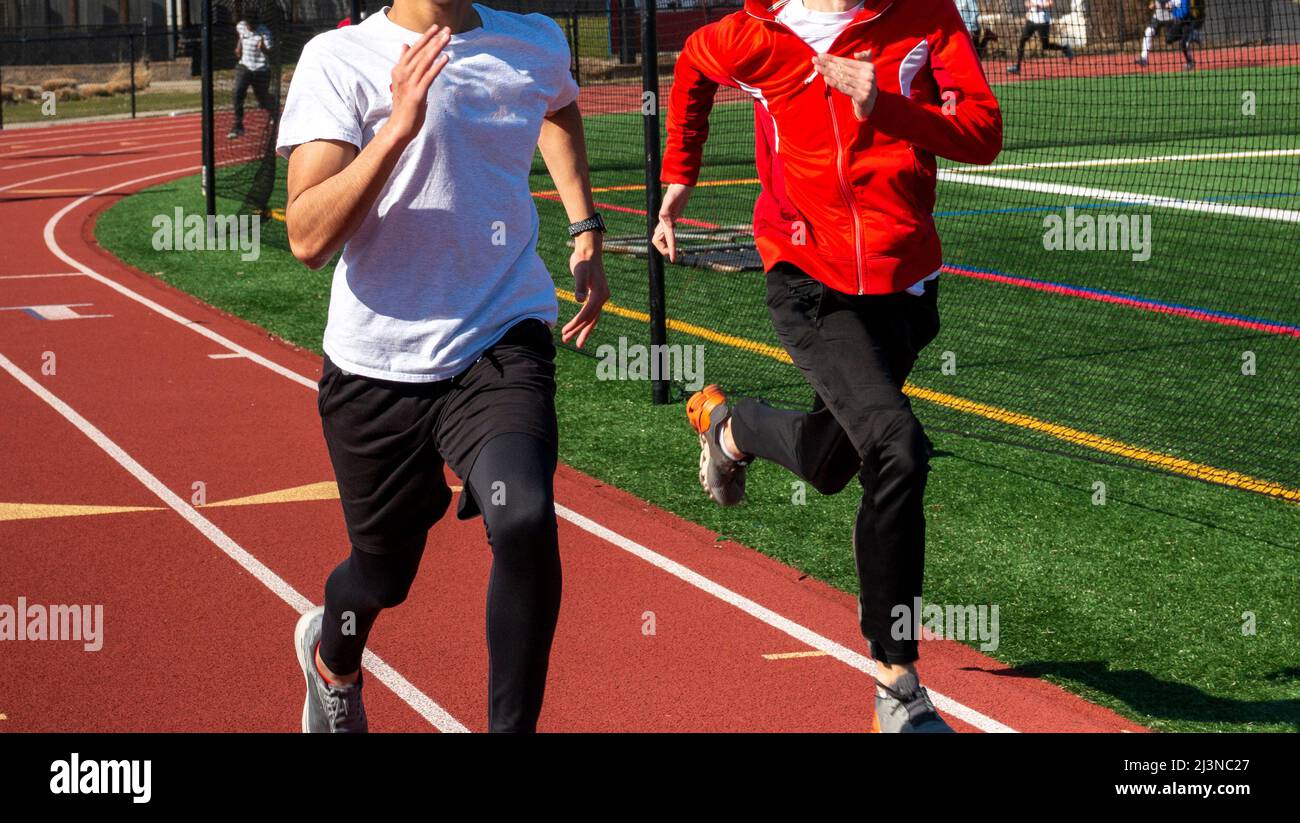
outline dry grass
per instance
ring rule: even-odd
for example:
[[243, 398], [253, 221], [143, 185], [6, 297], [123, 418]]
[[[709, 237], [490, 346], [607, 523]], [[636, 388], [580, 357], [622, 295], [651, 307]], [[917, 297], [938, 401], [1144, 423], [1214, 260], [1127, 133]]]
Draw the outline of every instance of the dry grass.
[[45, 80], [40, 85], [41, 91], [56, 91], [78, 85], [78, 81], [74, 78], [68, 77], [58, 77]]
[[[126, 66], [120, 68], [106, 81], [110, 87], [117, 86], [124, 91], [129, 91], [131, 82], [130, 67]], [[135, 67], [135, 73], [134, 77], [136, 89], [141, 90], [145, 89], [150, 85], [151, 73], [149, 69], [141, 63]]]

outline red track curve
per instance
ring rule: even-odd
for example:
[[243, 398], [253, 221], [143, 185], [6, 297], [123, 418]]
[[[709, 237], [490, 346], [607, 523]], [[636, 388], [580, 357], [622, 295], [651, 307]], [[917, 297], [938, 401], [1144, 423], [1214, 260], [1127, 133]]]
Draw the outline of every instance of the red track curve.
[[[346, 550], [337, 500], [191, 508], [193, 483], [202, 481], [212, 502], [332, 480], [310, 385], [321, 360], [136, 271], [97, 247], [92, 230], [96, 215], [128, 192], [188, 173], [198, 164], [197, 120], [181, 117], [0, 132], [0, 212], [8, 241], [0, 269], [0, 449], [9, 470], [0, 475], [1, 502], [145, 507], [143, 511], [0, 521], [0, 603], [96, 603], [104, 605], [105, 643], [95, 654], [69, 642], [8, 642], [0, 699], [0, 730], [297, 730], [302, 686], [290, 645], [296, 607], [320, 598], [324, 577]], [[752, 730], [863, 731], [869, 726], [870, 679], [864, 672], [854, 599], [756, 553], [562, 465], [557, 476], [565, 593], [542, 724], [543, 730]], [[483, 611], [489, 555], [479, 522], [447, 519], [436, 527], [409, 602], [379, 621], [370, 646], [396, 673], [385, 683], [372, 671], [367, 704], [376, 730], [483, 729], [486, 717]], [[1139, 731], [1140, 727], [1051, 685], [1019, 674], [961, 644], [930, 640], [922, 645], [925, 680], [962, 731], [1005, 725], [1020, 731]], [[66, 305], [95, 319], [47, 320], [12, 307]], [[212, 683], [240, 683], [240, 705], [212, 705]], [[765, 654], [813, 650], [814, 645], [830, 655], [773, 660]], [[48, 351], [57, 357], [54, 376], [41, 372]], [[655, 634], [642, 633], [645, 612], [655, 613]]]

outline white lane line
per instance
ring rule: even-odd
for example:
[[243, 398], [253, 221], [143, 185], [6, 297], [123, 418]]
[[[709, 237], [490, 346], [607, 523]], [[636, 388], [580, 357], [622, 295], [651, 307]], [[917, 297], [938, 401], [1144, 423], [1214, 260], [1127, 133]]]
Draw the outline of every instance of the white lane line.
[[[829, 656], [833, 657], [851, 667], [872, 676], [876, 671], [874, 661], [781, 615], [642, 545], [572, 510], [556, 503], [557, 514], [587, 532], [647, 562], [665, 572], [739, 609], [752, 617]], [[986, 732], [1007, 733], [1015, 730], [936, 691], [928, 690], [936, 707]]]
[[1021, 191], [1027, 191], [1112, 201], [1192, 212], [1294, 223], [1300, 222], [1300, 211], [1250, 206], [1242, 206], [1198, 200], [1189, 200], [1164, 196], [1112, 190], [1093, 187], [1051, 183], [1013, 178], [984, 177], [966, 172], [939, 170], [938, 179], [945, 182]]
[[43, 152], [107, 147], [116, 145], [139, 144], [142, 139], [151, 140], [173, 135], [192, 134], [196, 131], [193, 124], [172, 123], [163, 128], [142, 129], [129, 132], [123, 132], [118, 135], [52, 135], [41, 140], [33, 140], [0, 147], [9, 151], [5, 154], [0, 155], [0, 159], [10, 159], [35, 151]]
[[194, 125], [189, 119], [198, 120], [198, 116], [180, 115], [174, 118], [167, 117], [149, 118], [147, 123], [141, 126], [141, 121], [112, 121], [112, 124], [55, 125], [34, 129], [23, 129], [0, 132], [0, 149], [10, 149], [19, 146], [28, 146], [75, 138], [111, 139], [115, 134], [127, 137], [138, 134], [147, 134], [167, 129]]
[[89, 277], [115, 290], [131, 299], [224, 347], [231, 353], [244, 356], [268, 369], [308, 388], [317, 389], [317, 382], [301, 375], [263, 356], [232, 341], [220, 334], [173, 311], [105, 276], [67, 254], [59, 245], [55, 237], [55, 228], [64, 216], [77, 207], [96, 196], [162, 177], [170, 177], [189, 172], [200, 170], [201, 166], [192, 166], [146, 176], [116, 184], [70, 202], [52, 216], [46, 224], [44, 230], [45, 243], [51, 252], [63, 262]]
[[[870, 659], [781, 616], [677, 563], [557, 503], [557, 514], [584, 529], [721, 599], [764, 622], [860, 671], [870, 674], [874, 673], [874, 663]], [[302, 376], [228, 340], [219, 334], [194, 323], [80, 263], [61, 250], [54, 239], [54, 228], [62, 217], [90, 196], [67, 205], [52, 217], [45, 227], [46, 244], [61, 260], [147, 307], [235, 351], [246, 354], [255, 362], [307, 388], [318, 389], [317, 381]], [[937, 707], [981, 730], [992, 732], [1010, 732], [1014, 730], [948, 697], [932, 691], [931, 695]], [[190, 171], [198, 167], [190, 167], [121, 183], [113, 189], [128, 186], [153, 178]]]
[[[106, 157], [138, 155], [138, 151], [112, 151], [96, 155], [74, 155], [62, 157], [50, 157], [31, 160], [27, 162], [3, 166], [5, 172], [37, 165], [48, 165], [53, 163], [68, 162], [79, 160], [101, 160]], [[201, 137], [189, 137], [184, 139], [150, 144], [150, 148], [154, 148], [200, 142]], [[90, 166], [86, 171], [93, 171], [104, 166]]]
[[227, 352], [223, 353], [216, 353], [207, 355], [209, 358], [215, 360], [238, 359], [244, 359], [245, 355], [241, 353], [231, 352]]
[[1173, 162], [1225, 160], [1230, 159], [1246, 159], [1266, 157], [1279, 157], [1300, 156], [1300, 149], [1274, 149], [1171, 155], [1160, 155], [1132, 158], [1107, 158], [1067, 161], [1050, 161], [1023, 163], [997, 164], [986, 166], [962, 166], [960, 170], [962, 174], [1043, 169], [1076, 168], [1110, 166], [1154, 164]]
[[60, 273], [28, 274], [0, 275], [0, 280], [40, 279], [54, 278], [75, 277], [83, 276], [81, 272], [64, 272]]
[[[74, 409], [20, 369], [4, 355], [0, 353], [0, 367], [61, 415], [144, 486], [246, 571], [301, 615], [314, 606], [310, 601], [183, 499], [174, 493], [130, 455]], [[373, 676], [382, 682], [434, 727], [444, 732], [467, 732], [467, 728], [372, 652], [367, 651], [364, 664]], [[286, 627], [286, 643], [289, 635]]]
[[[141, 158], [96, 166], [92, 169], [77, 169], [48, 175], [14, 183], [4, 186], [0, 186], [0, 192], [25, 186], [53, 179], [75, 175], [84, 175], [106, 169], [135, 164], [151, 162], [164, 159], [172, 159], [182, 157], [193, 157], [194, 151]], [[97, 196], [113, 191], [119, 186], [110, 186], [93, 193]]]

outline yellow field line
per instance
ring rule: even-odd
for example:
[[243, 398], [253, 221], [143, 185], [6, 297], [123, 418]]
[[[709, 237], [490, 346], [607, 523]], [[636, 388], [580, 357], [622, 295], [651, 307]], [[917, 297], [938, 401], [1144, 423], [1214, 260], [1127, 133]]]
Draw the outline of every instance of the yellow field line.
[[[1206, 465], [1128, 444], [1115, 439], [1052, 423], [1024, 414], [908, 383], [903, 390], [907, 395], [958, 411], [1033, 431], [1071, 443], [1105, 453], [1120, 456], [1155, 466], [1166, 471], [1216, 484], [1254, 492], [1300, 504], [1300, 490], [1237, 472]], [[668, 318], [668, 328], [718, 343], [738, 348], [788, 364], [793, 362], [783, 349]], [[650, 319], [647, 313], [607, 303], [603, 310], [615, 315], [648, 324]], [[557, 294], [566, 301], [577, 303], [570, 294], [557, 290]]]

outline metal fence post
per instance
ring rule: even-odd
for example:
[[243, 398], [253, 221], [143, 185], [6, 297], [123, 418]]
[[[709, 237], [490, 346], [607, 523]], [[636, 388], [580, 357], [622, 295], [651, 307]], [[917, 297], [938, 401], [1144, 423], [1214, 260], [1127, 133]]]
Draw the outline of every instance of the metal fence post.
[[[643, 69], [643, 116], [645, 155], [646, 225], [651, 354], [651, 362], [667, 363], [663, 347], [666, 343], [666, 314], [663, 257], [650, 241], [657, 224], [661, 198], [659, 178], [661, 162], [659, 116], [659, 91], [657, 35], [656, 28], [656, 0], [645, 0], [642, 27], [641, 53]], [[652, 381], [652, 401], [655, 405], [669, 403], [670, 387], [667, 375], [661, 374]]]

